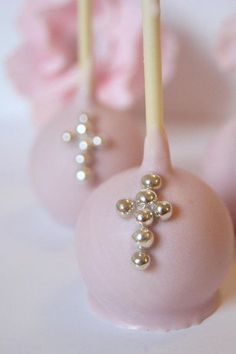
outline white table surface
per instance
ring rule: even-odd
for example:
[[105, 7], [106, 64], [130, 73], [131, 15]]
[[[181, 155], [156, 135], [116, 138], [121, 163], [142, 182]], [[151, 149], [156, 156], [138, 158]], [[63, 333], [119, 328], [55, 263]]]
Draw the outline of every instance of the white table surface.
[[[0, 253], [0, 354], [7, 354], [159, 354], [234, 354], [236, 350], [236, 262], [232, 265], [222, 289], [223, 303], [216, 313], [199, 326], [185, 330], [164, 334], [152, 332], [129, 331], [114, 327], [91, 314], [87, 306], [85, 289], [79, 275], [75, 253], [73, 232], [56, 224], [39, 205], [30, 188], [27, 170], [28, 156], [35, 132], [30, 123], [27, 113], [27, 107], [14, 92], [6, 78], [5, 72], [2, 66], [0, 73], [1, 104], [0, 109]], [[208, 124], [184, 123], [173, 124], [174, 120], [168, 119], [168, 128], [174, 162], [197, 173], [200, 160], [207, 142], [215, 127]], [[18, 0], [4, 5], [6, 19], [0, 25], [12, 34], [12, 23], [18, 6], [22, 1]], [[15, 37], [13, 36], [1, 46], [1, 59], [5, 58], [10, 48], [15, 45]]]

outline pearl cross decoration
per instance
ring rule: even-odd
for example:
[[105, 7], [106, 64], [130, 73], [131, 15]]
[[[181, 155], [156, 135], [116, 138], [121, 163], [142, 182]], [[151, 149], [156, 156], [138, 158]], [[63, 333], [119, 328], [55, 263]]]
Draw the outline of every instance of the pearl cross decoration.
[[83, 182], [87, 180], [91, 175], [91, 168], [90, 168], [92, 161], [92, 150], [95, 148], [100, 148], [103, 144], [103, 138], [97, 135], [94, 135], [93, 128], [91, 121], [87, 113], [82, 113], [79, 117], [79, 121], [74, 132], [69, 131], [65, 131], [62, 135], [62, 139], [65, 143], [69, 143], [73, 142], [77, 140], [78, 142], [78, 147], [79, 151], [75, 158], [75, 162], [79, 165], [79, 169], [76, 173], [76, 177], [79, 182]]
[[148, 174], [141, 179], [143, 189], [137, 194], [135, 200], [127, 199], [122, 199], [117, 202], [116, 207], [119, 214], [123, 217], [127, 217], [134, 216], [140, 227], [132, 236], [138, 250], [134, 254], [131, 259], [132, 263], [137, 269], [144, 270], [150, 265], [151, 260], [150, 255], [145, 251], [153, 246], [154, 240], [154, 233], [147, 227], [152, 225], [157, 219], [168, 220], [172, 215], [172, 204], [167, 201], [160, 201], [157, 196], [156, 191], [160, 189], [162, 185], [161, 177], [156, 174]]

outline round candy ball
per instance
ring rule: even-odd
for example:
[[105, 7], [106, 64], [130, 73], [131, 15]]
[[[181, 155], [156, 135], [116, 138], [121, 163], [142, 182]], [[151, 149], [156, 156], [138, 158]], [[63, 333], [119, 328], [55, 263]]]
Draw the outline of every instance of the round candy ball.
[[236, 227], [236, 165], [235, 161], [236, 151], [236, 120], [232, 120], [221, 129], [216, 135], [211, 143], [207, 148], [206, 152], [204, 156], [203, 173], [203, 177], [206, 182], [218, 193], [223, 200], [227, 206], [231, 214], [234, 224], [235, 229]]
[[124, 199], [127, 213], [129, 213], [127, 200], [134, 200], [136, 195], [142, 188], [142, 177], [148, 173], [159, 173], [158, 168], [149, 170], [144, 165], [119, 174], [100, 186], [93, 194], [80, 213], [77, 225], [77, 248], [79, 264], [81, 273], [87, 286], [90, 305], [96, 313], [117, 325], [132, 328], [163, 330], [169, 330], [185, 328], [199, 323], [215, 311], [218, 305], [218, 290], [225, 275], [233, 255], [233, 228], [231, 219], [223, 203], [213, 191], [201, 180], [188, 172], [178, 169], [171, 169], [162, 176], [162, 187], [156, 191], [159, 200], [165, 200], [164, 209], [169, 213], [170, 209], [165, 207], [171, 203], [172, 208], [172, 216], [168, 220], [160, 219], [151, 226], [147, 226], [154, 235], [154, 243], [150, 234], [150, 249], [147, 254], [144, 246], [138, 251], [135, 237], [141, 238], [135, 233], [139, 228], [135, 215], [124, 215], [129, 217], [124, 219], [117, 213], [118, 201]]
[[[57, 221], [66, 225], [74, 226], [80, 210], [84, 205], [93, 190], [100, 184], [118, 172], [139, 164], [142, 158], [143, 142], [143, 137], [141, 133], [139, 118], [134, 112], [124, 112], [114, 111], [95, 104], [91, 104], [84, 109], [79, 104], [74, 107], [72, 107], [51, 122], [40, 132], [32, 149], [31, 156], [30, 168], [32, 183], [35, 191], [44, 206]], [[92, 159], [89, 169], [92, 176], [87, 181], [80, 183], [77, 178], [82, 179], [83, 175], [79, 173], [81, 160], [79, 155], [78, 142], [77, 140], [69, 142], [70, 137], [67, 133], [63, 135], [64, 132], [70, 131], [74, 132], [79, 121], [79, 117], [82, 112], [87, 112], [92, 119], [92, 122], [95, 133], [103, 138], [104, 142], [103, 146], [93, 149], [90, 156]]]

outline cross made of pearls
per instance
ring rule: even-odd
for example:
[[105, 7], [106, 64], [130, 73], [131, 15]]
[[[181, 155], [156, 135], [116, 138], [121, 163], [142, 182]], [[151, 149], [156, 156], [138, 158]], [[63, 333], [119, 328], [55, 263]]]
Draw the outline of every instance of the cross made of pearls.
[[116, 207], [119, 214], [123, 217], [129, 217], [134, 216], [140, 227], [132, 236], [138, 250], [134, 254], [131, 259], [132, 264], [139, 270], [143, 270], [147, 269], [151, 262], [151, 258], [147, 251], [154, 244], [154, 233], [149, 228], [157, 219], [168, 220], [172, 215], [172, 204], [167, 201], [162, 201], [158, 199], [156, 191], [160, 189], [162, 185], [161, 177], [157, 174], [149, 174], [142, 177], [141, 181], [142, 185], [142, 189], [136, 196], [135, 200], [127, 199], [122, 199], [117, 202]]
[[102, 137], [94, 134], [93, 126], [89, 117], [87, 113], [82, 113], [79, 117], [79, 121], [76, 127], [74, 132], [69, 131], [65, 131], [62, 135], [62, 139], [65, 143], [69, 143], [77, 141], [78, 143], [78, 153], [75, 157], [75, 162], [78, 164], [79, 168], [76, 173], [76, 177], [79, 182], [83, 182], [87, 180], [91, 177], [91, 173], [92, 153], [94, 148], [98, 148], [103, 145], [103, 141]]

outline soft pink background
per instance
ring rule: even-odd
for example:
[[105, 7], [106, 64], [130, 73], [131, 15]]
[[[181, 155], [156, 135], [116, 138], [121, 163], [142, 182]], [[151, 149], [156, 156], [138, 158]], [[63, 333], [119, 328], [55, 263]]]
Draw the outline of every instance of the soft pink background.
[[[6, 354], [96, 354], [100, 353], [127, 354], [195, 354], [201, 352], [209, 354], [235, 354], [236, 302], [236, 264], [234, 264], [223, 287], [224, 304], [219, 311], [202, 325], [189, 330], [163, 335], [154, 333], [123, 331], [98, 320], [88, 312], [83, 285], [78, 275], [78, 269], [74, 251], [73, 236], [71, 232], [55, 224], [39, 206], [29, 186], [27, 176], [27, 159], [34, 132], [28, 114], [28, 106], [17, 94], [8, 80], [3, 64], [10, 51], [18, 44], [19, 37], [13, 25], [21, 0], [0, 1], [0, 43], [0, 93], [1, 97], [0, 112], [0, 159], [1, 163], [0, 178], [0, 273], [1, 295], [0, 307], [1, 321], [0, 352]], [[212, 120], [202, 120], [204, 110], [200, 99], [188, 101], [187, 82], [181, 96], [171, 85], [172, 114], [168, 115], [167, 120], [173, 159], [180, 166], [198, 172], [198, 165], [207, 142], [216, 129], [215, 113], [223, 121], [236, 111], [234, 77], [230, 74], [223, 76], [219, 72], [212, 55], [219, 26], [222, 20], [235, 10], [236, 5], [235, 0], [187, 0], [163, 0], [163, 13], [165, 21], [182, 30], [191, 41], [186, 46], [190, 49], [193, 45], [198, 47], [196, 62], [202, 62], [202, 55], [207, 59], [208, 67], [230, 88], [229, 105], [211, 105]], [[178, 77], [178, 82], [183, 82], [187, 73], [192, 74], [194, 70], [182, 53], [183, 62]], [[195, 88], [195, 97], [203, 97]], [[198, 76], [204, 76], [199, 68]], [[196, 112], [191, 110], [193, 106], [197, 108]], [[187, 57], [193, 59], [190, 52]], [[223, 92], [220, 84], [219, 93]], [[176, 89], [180, 88], [175, 81]], [[193, 84], [198, 79], [194, 77]]]

